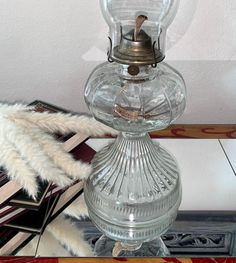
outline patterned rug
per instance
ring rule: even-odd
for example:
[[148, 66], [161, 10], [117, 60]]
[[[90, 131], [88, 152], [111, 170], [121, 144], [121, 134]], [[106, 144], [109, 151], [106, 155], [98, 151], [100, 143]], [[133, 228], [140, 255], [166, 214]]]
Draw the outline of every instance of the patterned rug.
[[4, 258], [0, 258], [0, 263], [12, 263], [10, 262], [19, 263], [94, 263], [116, 263], [120, 262], [135, 263], [236, 263], [236, 258], [191, 258], [193, 259], [187, 258], [167, 258], [163, 259], [141, 258], [130, 259], [120, 258], [115, 259], [105, 258], [92, 259], [88, 258], [81, 259], [77, 258], [66, 259], [66, 258], [62, 259], [58, 259], [54, 258], [54, 259], [45, 258], [41, 259], [33, 258], [11, 258], [8, 257]]

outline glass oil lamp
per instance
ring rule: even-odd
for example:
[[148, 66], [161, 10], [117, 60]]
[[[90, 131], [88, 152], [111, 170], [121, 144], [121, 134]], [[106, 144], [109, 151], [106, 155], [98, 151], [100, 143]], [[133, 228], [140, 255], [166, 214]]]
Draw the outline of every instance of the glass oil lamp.
[[178, 0], [100, 0], [102, 12], [110, 28], [108, 62], [100, 65], [93, 71], [86, 85], [85, 92], [85, 100], [93, 116], [99, 121], [121, 132], [116, 141], [98, 152], [92, 162], [93, 172], [85, 184], [85, 198], [91, 219], [98, 228], [104, 235], [96, 244], [95, 251], [98, 256], [168, 256], [168, 251], [161, 239], [161, 235], [167, 231], [175, 220], [181, 201], [181, 184], [179, 167], [173, 156], [159, 144], [152, 141], [147, 132], [165, 129], [183, 113], [186, 105], [186, 93], [185, 84], [181, 74], [164, 62], [166, 32], [177, 11], [178, 5]]

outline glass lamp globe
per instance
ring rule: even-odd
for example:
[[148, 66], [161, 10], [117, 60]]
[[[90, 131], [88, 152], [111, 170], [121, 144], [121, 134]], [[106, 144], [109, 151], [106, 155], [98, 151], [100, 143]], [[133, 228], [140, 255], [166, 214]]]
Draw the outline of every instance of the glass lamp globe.
[[108, 56], [110, 62], [99, 65], [91, 74], [85, 87], [85, 100], [93, 116], [99, 121], [121, 132], [116, 141], [98, 152], [92, 162], [93, 172], [86, 182], [84, 190], [90, 218], [104, 235], [95, 246], [96, 254], [100, 256], [167, 256], [168, 251], [161, 239], [161, 235], [167, 231], [175, 220], [181, 201], [182, 193], [179, 167], [174, 157], [157, 143], [153, 142], [147, 132], [165, 129], [184, 112], [186, 104], [186, 93], [185, 84], [181, 74], [164, 62], [157, 55], [157, 49], [164, 57], [164, 38], [162, 49], [153, 48], [156, 40], [172, 20], [177, 9], [178, 1], [164, 0], [149, 1], [103, 0], [101, 4], [104, 15], [109, 23], [111, 31], [111, 42], [115, 44]]
[[[125, 64], [130, 64], [130, 63], [142, 65], [147, 64], [155, 64], [163, 60], [165, 56], [166, 36], [167, 29], [176, 15], [179, 4], [179, 0], [100, 0], [100, 3], [103, 15], [110, 28], [110, 43], [109, 60]], [[142, 26], [143, 20], [146, 20]]]

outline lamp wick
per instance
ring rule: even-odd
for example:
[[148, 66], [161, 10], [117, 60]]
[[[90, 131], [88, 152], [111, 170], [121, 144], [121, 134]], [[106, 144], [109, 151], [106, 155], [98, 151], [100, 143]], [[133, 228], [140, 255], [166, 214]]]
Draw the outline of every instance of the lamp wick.
[[148, 21], [148, 17], [144, 15], [139, 15], [136, 19], [136, 23], [134, 31], [134, 41], [137, 41], [138, 40], [138, 36], [141, 30], [141, 28], [143, 24], [147, 19]]

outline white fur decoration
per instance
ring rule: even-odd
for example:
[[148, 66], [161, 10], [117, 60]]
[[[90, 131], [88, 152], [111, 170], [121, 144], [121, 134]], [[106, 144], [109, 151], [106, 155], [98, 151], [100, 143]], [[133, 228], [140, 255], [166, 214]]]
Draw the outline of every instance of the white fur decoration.
[[[114, 135], [118, 132], [102, 124], [90, 117], [59, 113], [40, 113], [32, 112], [33, 108], [19, 104], [12, 105], [0, 104], [0, 144], [1, 148], [0, 155], [0, 165], [6, 169], [10, 179], [15, 180], [27, 191], [30, 196], [36, 199], [38, 188], [36, 179], [38, 175], [43, 180], [52, 181], [60, 186], [69, 186], [74, 180], [87, 178], [91, 171], [91, 165], [76, 161], [66, 151], [63, 144], [55, 140], [48, 132], [73, 133], [81, 132], [86, 135], [91, 136], [98, 136], [105, 133]], [[38, 250], [38, 255], [43, 256], [71, 256], [71, 255], [84, 257], [93, 256], [92, 250], [88, 243], [83, 239], [83, 233], [67, 219], [60, 215], [46, 229], [41, 239]], [[66, 214], [79, 219], [84, 216], [88, 216], [87, 208], [82, 195], [63, 212]], [[22, 250], [17, 255], [33, 256], [38, 243], [38, 237], [36, 237]]]
[[42, 180], [51, 181], [62, 187], [69, 186], [76, 179], [83, 179], [88, 177], [91, 171], [90, 165], [75, 160], [63, 149], [63, 144], [56, 141], [48, 132], [73, 133], [81, 132], [89, 136], [103, 135], [105, 133], [116, 134], [118, 132], [98, 122], [91, 117], [60, 113], [43, 113], [33, 112], [31, 107], [19, 104], [11, 105], [0, 103], [0, 144], [1, 148], [0, 159], [0, 165], [6, 169], [11, 179], [15, 180], [26, 190], [28, 194], [34, 198], [37, 196], [38, 187], [36, 181], [36, 177], [40, 176]]
[[[72, 257], [70, 256], [85, 257], [90, 257], [94, 256], [92, 249], [88, 243], [83, 239], [83, 232], [78, 229], [75, 225], [73, 225], [69, 219], [65, 219], [63, 215], [60, 215], [50, 224], [47, 227], [44, 233], [41, 237], [38, 248], [36, 256], [45, 257], [62, 257], [67, 256]], [[39, 239], [38, 235], [17, 254], [19, 256], [30, 256], [35, 255]]]
[[[39, 242], [39, 244], [37, 252], [37, 256], [44, 257], [68, 257], [75, 256], [86, 257], [93, 256], [92, 250], [90, 246], [83, 238], [83, 234], [77, 227], [73, 225], [69, 219], [66, 219], [61, 215], [47, 227], [40, 239], [40, 243], [38, 235], [22, 249], [18, 252], [17, 256], [35, 256], [37, 246]], [[75, 200], [70, 206], [63, 211], [63, 213], [72, 217], [79, 219], [88, 216], [88, 212], [87, 207], [84, 200], [84, 196], [83, 194]]]
[[5, 168], [8, 172], [8, 176], [9, 176], [11, 180], [14, 180], [18, 182], [23, 188], [27, 190], [28, 194], [34, 198], [36, 197], [38, 191], [38, 187], [36, 179], [35, 172], [27, 163], [24, 159], [22, 159], [20, 154], [18, 150], [16, 149], [14, 145], [9, 142], [6, 141], [3, 134], [0, 133], [0, 148], [1, 146], [0, 155], [0, 166]]
[[74, 256], [83, 257], [89, 257], [94, 255], [90, 246], [83, 238], [83, 232], [81, 231], [74, 225], [72, 223], [69, 219], [65, 219], [63, 215], [59, 215], [47, 228], [47, 229], [56, 239], [60, 241], [61, 244], [67, 248], [67, 250], [72, 252]]
[[[16, 256], [22, 256], [27, 257], [25, 256], [33, 257], [31, 256], [50, 257], [70, 257], [72, 256], [70, 252], [65, 249], [60, 243], [49, 231], [45, 230], [39, 241], [39, 236], [36, 237], [22, 249], [18, 252]], [[36, 251], [38, 243], [38, 241], [39, 243], [38, 250]]]
[[[8, 120], [4, 120], [5, 129], [4, 138], [8, 141], [13, 144], [15, 148], [19, 151], [21, 156], [35, 172], [35, 176], [39, 175], [43, 180], [54, 181], [58, 185], [63, 187], [69, 185], [74, 181], [67, 176], [65, 172], [57, 167], [43, 150], [41, 146], [28, 134], [24, 128], [20, 127]], [[20, 171], [21, 167], [17, 167]], [[23, 176], [23, 174], [19, 174], [19, 176]]]
[[90, 136], [101, 136], [105, 134], [110, 134], [117, 135], [118, 133], [117, 131], [97, 121], [93, 118], [86, 116], [79, 116], [70, 114], [58, 113], [49, 113], [45, 112], [41, 113], [35, 112], [20, 112], [16, 113], [12, 113], [9, 117], [20, 124], [28, 127], [32, 124], [36, 124], [40, 128], [47, 132], [58, 132], [63, 134], [80, 132], [86, 134]]
[[88, 217], [89, 216], [88, 211], [84, 198], [84, 194], [81, 194], [74, 202], [63, 211], [64, 214], [68, 215], [77, 219], [80, 219], [84, 217]]
[[44, 151], [48, 156], [54, 163], [57, 166], [61, 169], [69, 176], [74, 180], [87, 178], [88, 174], [90, 174], [92, 170], [91, 166], [88, 164], [78, 161], [75, 162], [74, 158], [64, 150], [64, 144], [57, 141], [52, 137], [46, 133], [42, 133], [40, 129], [35, 128], [27, 132], [30, 134], [30, 135], [34, 140], [36, 142], [42, 147]]
[[0, 108], [1, 114], [6, 114], [7, 117], [9, 114], [10, 113], [24, 111], [29, 111], [34, 109], [34, 107], [33, 106], [29, 106], [22, 104], [18, 103], [12, 104], [4, 103], [0, 103]]

